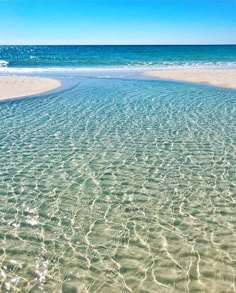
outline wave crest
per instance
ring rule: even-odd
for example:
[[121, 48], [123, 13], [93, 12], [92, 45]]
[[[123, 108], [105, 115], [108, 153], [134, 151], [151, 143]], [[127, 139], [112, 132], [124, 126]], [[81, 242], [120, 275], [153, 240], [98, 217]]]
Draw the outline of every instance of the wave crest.
[[96, 72], [131, 71], [138, 71], [159, 70], [163, 70], [186, 69], [236, 69], [236, 62], [177, 62], [163, 62], [158, 64], [152, 63], [147, 63], [145, 62], [141, 64], [132, 64], [117, 66], [108, 66], [86, 67], [8, 67], [9, 62], [4, 60], [0, 60], [0, 73], [41, 73], [46, 72], [50, 73], [63, 72]]
[[10, 63], [4, 60], [0, 60], [0, 67], [8, 67], [6, 66]]

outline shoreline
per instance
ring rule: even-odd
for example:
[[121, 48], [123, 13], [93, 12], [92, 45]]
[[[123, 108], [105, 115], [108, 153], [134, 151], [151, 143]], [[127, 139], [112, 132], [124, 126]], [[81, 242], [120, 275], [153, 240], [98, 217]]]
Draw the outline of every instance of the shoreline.
[[225, 88], [236, 89], [236, 69], [178, 69], [176, 70], [161, 70], [147, 71], [143, 73], [144, 76], [157, 78], [161, 80], [165, 80], [174, 81], [194, 83], [205, 84]]
[[61, 86], [61, 82], [57, 80], [48, 78], [35, 77], [21, 76], [0, 76], [0, 101], [4, 100], [13, 99], [31, 96], [38, 94], [45, 93], [49, 91], [53, 90]]
[[[236, 89], [236, 69], [174, 69], [170, 70], [166, 69], [167, 70], [151, 70], [143, 72], [143, 76], [150, 77], [162, 80], [203, 84], [207, 85], [220, 87], [225, 88]], [[0, 76], [0, 101], [20, 98], [27, 97], [48, 92], [52, 90], [56, 89], [61, 86], [61, 82], [57, 80], [49, 78], [40, 77], [20, 76], [7, 75], [3, 76]]]

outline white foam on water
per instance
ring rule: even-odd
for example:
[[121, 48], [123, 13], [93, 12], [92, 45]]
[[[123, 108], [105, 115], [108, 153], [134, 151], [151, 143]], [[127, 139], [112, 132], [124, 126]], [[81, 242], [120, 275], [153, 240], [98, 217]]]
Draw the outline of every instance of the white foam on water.
[[0, 60], [0, 67], [5, 67], [10, 63], [4, 60]]
[[6, 67], [10, 63], [4, 60], [0, 60], [0, 73], [28, 73], [59, 72], [106, 72], [129, 71], [137, 71], [158, 70], [162, 70], [185, 69], [189, 68], [190, 69], [236, 69], [236, 62], [201, 62], [197, 63], [191, 62], [180, 63], [176, 62], [164, 62], [160, 64], [154, 64], [132, 65], [116, 66], [84, 67], [16, 67]]

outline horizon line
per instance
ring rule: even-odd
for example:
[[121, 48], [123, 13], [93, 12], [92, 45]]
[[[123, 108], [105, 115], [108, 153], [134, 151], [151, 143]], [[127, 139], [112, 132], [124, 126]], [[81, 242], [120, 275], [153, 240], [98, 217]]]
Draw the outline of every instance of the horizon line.
[[235, 46], [236, 44], [236, 43], [224, 43], [226, 44], [220, 43], [215, 43], [213, 44], [0, 44], [0, 46]]

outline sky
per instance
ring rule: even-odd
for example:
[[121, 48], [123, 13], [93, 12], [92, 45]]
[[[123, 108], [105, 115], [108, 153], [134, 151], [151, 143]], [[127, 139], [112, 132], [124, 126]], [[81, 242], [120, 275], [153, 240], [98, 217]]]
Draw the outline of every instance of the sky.
[[90, 44], [236, 44], [236, 0], [0, 0], [0, 44]]

